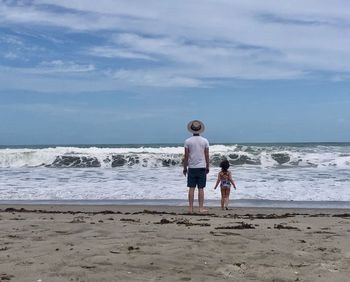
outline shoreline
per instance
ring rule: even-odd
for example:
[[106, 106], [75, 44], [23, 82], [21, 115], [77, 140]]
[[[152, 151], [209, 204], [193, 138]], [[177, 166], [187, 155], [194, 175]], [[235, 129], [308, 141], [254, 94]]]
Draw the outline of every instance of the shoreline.
[[0, 204], [0, 279], [10, 281], [48, 281], [52, 282], [71, 281], [226, 281], [323, 281], [331, 282], [350, 280], [350, 247], [348, 243], [350, 236], [350, 209], [245, 208], [239, 207], [223, 211], [218, 207], [210, 207], [207, 214], [187, 214], [187, 206], [130, 205], [6, 205]]
[[[179, 207], [188, 205], [187, 199], [133, 199], [131, 200], [0, 200], [0, 206], [5, 205], [60, 205], [64, 206], [66, 205], [89, 206], [132, 206], [172, 206]], [[230, 208], [278, 208], [285, 209], [283, 208], [298, 209], [350, 209], [350, 201], [290, 201], [278, 200], [234, 199], [230, 201]], [[205, 200], [205, 206], [212, 208], [220, 206], [220, 200]], [[198, 205], [197, 199], [195, 199], [195, 205]]]

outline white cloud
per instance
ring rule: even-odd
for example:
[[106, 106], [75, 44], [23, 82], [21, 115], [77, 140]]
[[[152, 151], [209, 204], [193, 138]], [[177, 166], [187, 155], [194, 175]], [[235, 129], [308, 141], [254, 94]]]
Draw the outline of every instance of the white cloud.
[[[139, 82], [143, 76], [145, 79], [145, 83], [149, 85], [150, 77], [182, 77], [193, 78], [188, 81], [196, 81], [190, 85], [202, 85], [205, 79], [219, 78], [258, 79], [284, 79], [301, 77], [305, 74], [298, 69], [287, 66], [281, 62], [281, 54], [270, 50], [261, 50], [258, 48], [242, 48], [237, 44], [224, 44], [216, 43], [206, 44], [202, 42], [196, 43], [188, 43], [183, 40], [177, 40], [169, 38], [160, 37], [154, 38], [144, 37], [133, 34], [120, 34], [114, 38], [115, 43], [133, 52], [142, 53], [147, 56], [152, 56], [168, 62], [173, 66], [159, 69], [150, 69], [145, 72], [138, 70], [134, 71], [128, 70], [129, 77], [133, 71]], [[263, 63], [267, 61], [271, 64], [268, 67]], [[201, 79], [202, 83], [198, 83]]]
[[121, 81], [117, 81], [112, 78], [95, 71], [87, 72], [54, 72], [46, 69], [34, 68], [17, 68], [0, 66], [0, 91], [17, 90], [56, 93], [57, 91], [70, 93], [79, 92], [87, 92], [91, 91], [96, 92], [101, 91], [130, 90], [130, 86]]
[[13, 89], [20, 90], [29, 90], [41, 92], [55, 92], [58, 90], [68, 92], [111, 90], [116, 88], [117, 84], [110, 85], [111, 79], [101, 78], [101, 74], [97, 72], [93, 64], [80, 64], [70, 61], [54, 60], [52, 61], [44, 61], [33, 67], [18, 67], [0, 66], [0, 90], [9, 90]]
[[335, 82], [350, 81], [350, 74], [339, 74], [335, 75], [330, 79], [333, 79], [331, 80]]
[[153, 61], [156, 60], [147, 55], [141, 54], [142, 53], [133, 52], [127, 49], [124, 49], [106, 46], [101, 46], [99, 47], [95, 47], [91, 48], [86, 52], [89, 54], [95, 56], [110, 58], [117, 58], [134, 59], [149, 60]]
[[0, 38], [0, 42], [5, 43], [10, 45], [21, 46], [23, 45], [23, 43], [17, 36], [3, 35]]
[[12, 60], [18, 58], [18, 55], [16, 53], [12, 52], [8, 52], [4, 54], [4, 58]]
[[64, 118], [71, 117], [75, 118], [80, 117], [85, 121], [90, 118], [92, 122], [104, 120], [104, 121], [108, 120], [110, 122], [117, 122], [135, 120], [141, 120], [163, 116], [164, 116], [164, 112], [169, 110], [159, 109], [154, 109], [148, 112], [140, 112], [136, 111], [130, 112], [130, 109], [121, 110], [95, 109], [91, 107], [87, 107], [87, 105], [82, 103], [71, 105], [54, 104], [46, 103], [31, 103], [25, 104], [17, 103], [15, 104], [0, 105], [0, 110], [5, 110], [26, 112], [43, 114], [46, 116], [50, 116], [59, 118], [66, 117]]
[[33, 72], [46, 73], [74, 73], [87, 72], [94, 71], [95, 69], [94, 65], [90, 64], [85, 65], [76, 63], [71, 61], [65, 62], [61, 60], [55, 60], [51, 61], [44, 61], [39, 64], [38, 67], [32, 70]]
[[208, 87], [201, 80], [184, 76], [174, 74], [170, 72], [160, 71], [159, 70], [153, 71], [138, 71], [118, 70], [113, 74], [113, 78], [122, 81], [127, 81], [135, 85], [143, 86], [166, 87]]
[[[219, 79], [296, 79], [314, 77], [318, 72], [330, 73], [329, 79], [342, 75], [347, 76], [350, 71], [350, 51], [348, 47], [350, 43], [350, 9], [345, 8], [348, 4], [347, 0], [327, 1], [323, 0], [295, 1], [224, 0], [182, 1], [142, 1], [100, 0], [97, 5], [95, 0], [35, 0], [32, 5], [12, 5], [0, 4], [0, 23], [11, 24], [31, 24], [35, 26], [53, 26], [76, 32], [105, 32], [114, 33], [107, 44], [97, 44], [82, 47], [84, 54], [96, 57], [117, 58], [133, 61], [133, 68], [127, 68], [111, 64], [105, 68], [112, 69], [114, 79], [127, 81], [140, 85], [176, 86], [201, 87], [208, 84], [207, 80]], [[69, 63], [46, 66], [46, 71], [65, 72], [88, 72], [95, 69], [93, 65], [80, 66]], [[159, 67], [151, 65], [157, 62]], [[58, 10], [54, 7], [64, 8]]]

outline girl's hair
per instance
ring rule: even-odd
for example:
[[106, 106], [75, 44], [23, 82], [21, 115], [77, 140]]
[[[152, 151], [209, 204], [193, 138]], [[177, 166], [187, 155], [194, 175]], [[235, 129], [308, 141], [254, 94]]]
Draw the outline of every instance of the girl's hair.
[[223, 172], [227, 172], [227, 171], [230, 166], [230, 164], [228, 160], [224, 160], [220, 163], [220, 167], [221, 167]]

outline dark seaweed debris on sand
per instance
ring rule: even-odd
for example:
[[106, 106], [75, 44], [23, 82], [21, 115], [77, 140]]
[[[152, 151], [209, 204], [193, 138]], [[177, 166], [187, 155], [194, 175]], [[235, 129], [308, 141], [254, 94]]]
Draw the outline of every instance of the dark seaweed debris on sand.
[[350, 218], [350, 213], [345, 213], [343, 214], [335, 214], [331, 216], [333, 217], [337, 217], [344, 218], [345, 219]]
[[193, 223], [188, 220], [189, 219], [183, 219], [185, 220], [180, 220], [176, 221], [176, 224], [180, 225], [182, 224], [186, 226], [202, 226], [200, 227], [212, 226], [208, 223]]
[[299, 215], [306, 215], [308, 214], [292, 213], [286, 213], [278, 215], [279, 214], [246, 214], [242, 215], [236, 214], [230, 214], [223, 216], [226, 218], [244, 219], [248, 219], [252, 220], [257, 219], [281, 219], [298, 216]]
[[287, 225], [282, 223], [283, 224], [276, 224], [274, 225], [274, 229], [283, 229], [296, 230], [300, 231], [300, 229], [296, 227], [290, 226]]
[[132, 222], [139, 223], [140, 221], [140, 219], [136, 219], [126, 218], [121, 218], [120, 221], [127, 222]]
[[239, 236], [242, 234], [230, 232], [225, 231], [213, 232], [215, 231], [210, 231], [210, 235], [211, 234], [215, 236]]
[[320, 214], [314, 214], [308, 216], [310, 217], [329, 217], [330, 215], [329, 214], [319, 213]]
[[182, 219], [170, 220], [163, 218], [158, 222], [155, 222], [155, 224], [170, 224], [175, 223], [179, 225], [192, 226], [202, 226], [200, 227], [212, 226], [208, 223], [195, 223], [191, 222], [187, 219]]
[[83, 214], [96, 215], [100, 214], [104, 215], [121, 214], [127, 215], [131, 214], [135, 215], [140, 214], [168, 215], [194, 216], [205, 217], [218, 217], [240, 219], [248, 219], [252, 220], [257, 219], [281, 219], [293, 217], [297, 216], [312, 217], [337, 217], [346, 219], [350, 219], [350, 213], [334, 214], [327, 214], [323, 213], [315, 214], [293, 213], [274, 214], [246, 214], [242, 215], [238, 214], [232, 214], [220, 215], [213, 213], [180, 213], [163, 211], [149, 210], [146, 209], [142, 211], [132, 212], [134, 213], [108, 210], [96, 211], [74, 211], [52, 210], [36, 209], [16, 208], [11, 207], [4, 209], [0, 209], [0, 212], [17, 213], [32, 213], [55, 214], [72, 214], [70, 215]]
[[0, 280], [3, 281], [10, 281], [13, 277], [14, 279], [14, 276], [10, 274], [5, 273], [1, 273], [0, 276]]
[[148, 214], [165, 215], [182, 215], [199, 216], [203, 216], [218, 217], [218, 215], [213, 213], [181, 213], [171, 212], [161, 211], [149, 210], [145, 209], [145, 210], [132, 213], [133, 215], [142, 214]]
[[106, 210], [94, 212], [74, 211], [62, 211], [52, 210], [32, 209], [33, 210], [22, 208], [19, 209], [15, 208], [7, 208], [4, 210], [0, 209], [0, 212], [16, 212], [21, 213], [19, 212], [36, 213], [55, 214], [73, 214], [71, 215], [80, 214], [88, 214], [92, 215], [103, 214], [103, 215], [110, 214], [122, 214], [122, 212], [118, 211], [114, 211]]
[[233, 226], [223, 226], [217, 227], [214, 229], [255, 229], [255, 226], [252, 224], [251, 224], [244, 222], [240, 222], [239, 225]]
[[162, 218], [159, 223], [156, 224], [166, 224], [173, 223], [173, 221], [168, 220], [164, 218]]
[[128, 248], [128, 252], [129, 251], [139, 250], [141, 248], [137, 247], [129, 246]]
[[133, 215], [142, 214], [161, 214], [176, 215], [176, 213], [174, 212], [157, 211], [146, 210], [145, 208], [145, 210], [137, 212], [134, 212]]

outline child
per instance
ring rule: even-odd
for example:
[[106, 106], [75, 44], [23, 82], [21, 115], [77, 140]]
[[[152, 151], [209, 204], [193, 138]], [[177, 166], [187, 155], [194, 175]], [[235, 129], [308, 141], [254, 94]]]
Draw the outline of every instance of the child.
[[228, 211], [229, 196], [230, 194], [231, 182], [235, 190], [236, 186], [232, 178], [231, 172], [228, 169], [230, 165], [228, 160], [225, 160], [220, 163], [221, 171], [219, 172], [217, 181], [215, 186], [214, 189], [216, 189], [220, 182], [221, 192], [221, 207], [223, 211], [224, 210], [224, 206]]

